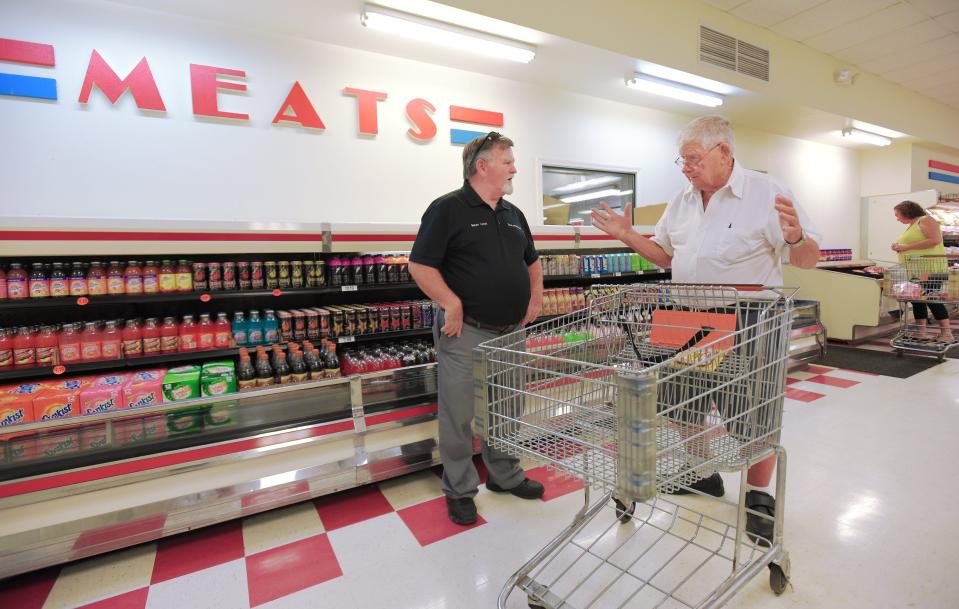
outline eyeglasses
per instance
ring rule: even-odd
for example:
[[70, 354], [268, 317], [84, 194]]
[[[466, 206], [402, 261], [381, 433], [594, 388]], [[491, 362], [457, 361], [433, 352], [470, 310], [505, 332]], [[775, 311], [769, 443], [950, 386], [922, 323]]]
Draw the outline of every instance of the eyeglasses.
[[679, 155], [674, 161], [674, 163], [681, 168], [688, 166], [693, 167], [699, 166], [703, 162], [710, 152], [720, 146], [722, 144], [716, 144], [700, 157], [694, 155], [685, 157]]
[[491, 131], [486, 136], [478, 147], [477, 146], [470, 156], [466, 167], [472, 169], [479, 155], [490, 142], [494, 142], [502, 138], [502, 136], [499, 132]]

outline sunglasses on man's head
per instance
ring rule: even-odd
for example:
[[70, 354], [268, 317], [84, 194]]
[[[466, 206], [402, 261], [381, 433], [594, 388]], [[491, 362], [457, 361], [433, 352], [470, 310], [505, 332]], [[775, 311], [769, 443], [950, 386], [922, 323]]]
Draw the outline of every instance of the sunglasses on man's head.
[[467, 164], [467, 167], [472, 167], [479, 155], [490, 142], [494, 142], [498, 140], [503, 136], [499, 133], [491, 130], [485, 137], [480, 145], [473, 151]]

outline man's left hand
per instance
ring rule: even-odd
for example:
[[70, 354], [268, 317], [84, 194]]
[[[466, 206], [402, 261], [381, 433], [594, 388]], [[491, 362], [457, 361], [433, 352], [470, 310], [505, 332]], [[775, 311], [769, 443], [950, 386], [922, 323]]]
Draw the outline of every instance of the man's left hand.
[[792, 202], [782, 195], [775, 196], [775, 207], [779, 216], [779, 220], [783, 236], [787, 243], [796, 243], [803, 237], [803, 231], [796, 210]]
[[523, 327], [536, 320], [540, 315], [542, 307], [542, 302], [541, 298], [531, 298], [528, 305], [526, 314], [521, 323]]

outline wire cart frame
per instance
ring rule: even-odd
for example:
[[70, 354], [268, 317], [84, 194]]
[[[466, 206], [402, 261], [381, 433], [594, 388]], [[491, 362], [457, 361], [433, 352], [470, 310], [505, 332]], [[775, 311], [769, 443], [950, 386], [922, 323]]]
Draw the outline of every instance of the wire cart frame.
[[959, 344], [955, 342], [945, 342], [930, 334], [926, 334], [928, 328], [919, 325], [916, 321], [909, 323], [909, 303], [916, 302], [954, 306], [959, 303], [959, 269], [955, 268], [950, 269], [949, 262], [955, 257], [943, 256], [919, 256], [907, 259], [903, 263], [888, 270], [883, 280], [888, 296], [897, 300], [900, 307], [899, 328], [896, 335], [889, 342], [900, 357], [906, 351], [935, 356], [941, 361], [945, 358], [946, 352]]
[[[647, 283], [625, 286], [600, 286], [612, 293], [593, 299], [585, 309], [490, 340], [477, 347], [474, 358], [475, 432], [495, 447], [584, 482], [584, 505], [568, 527], [509, 578], [498, 599], [502, 609], [515, 587], [525, 591], [530, 608], [721, 607], [752, 578], [768, 566], [772, 591], [781, 595], [788, 583], [790, 564], [783, 542], [786, 452], [779, 446], [794, 288]], [[747, 468], [773, 455], [777, 457], [776, 506], [774, 516], [745, 508]], [[722, 500], [689, 488], [692, 483], [717, 471], [740, 472], [739, 501]], [[746, 534], [746, 512], [773, 521], [772, 540]], [[599, 500], [591, 504], [590, 489], [603, 493]]]

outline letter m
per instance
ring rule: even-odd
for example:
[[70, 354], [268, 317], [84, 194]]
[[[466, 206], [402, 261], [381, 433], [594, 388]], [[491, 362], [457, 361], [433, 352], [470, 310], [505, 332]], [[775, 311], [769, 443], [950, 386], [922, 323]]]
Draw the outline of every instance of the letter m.
[[80, 103], [87, 103], [94, 84], [98, 86], [114, 105], [120, 97], [128, 88], [131, 92], [137, 107], [143, 110], [152, 110], [165, 111], [165, 107], [146, 58], [144, 56], [126, 78], [121, 81], [117, 75], [96, 50], [93, 49], [79, 98]]

